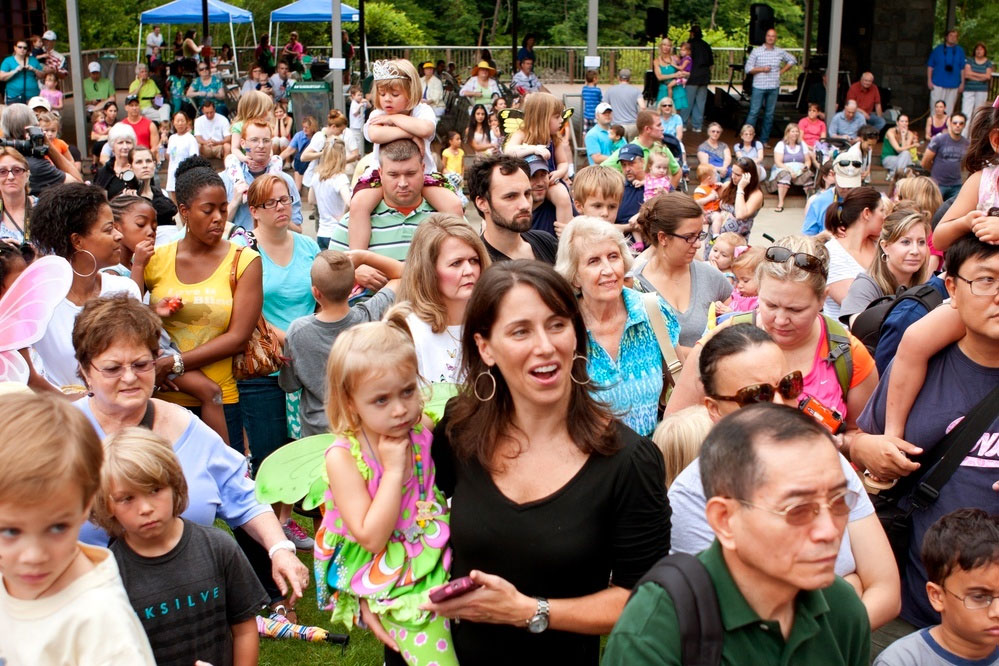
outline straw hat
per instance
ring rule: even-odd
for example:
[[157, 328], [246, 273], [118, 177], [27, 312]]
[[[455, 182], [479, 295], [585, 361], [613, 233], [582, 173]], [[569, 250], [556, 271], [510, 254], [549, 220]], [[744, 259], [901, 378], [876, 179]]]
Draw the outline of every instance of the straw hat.
[[476, 76], [480, 70], [488, 70], [492, 76], [496, 76], [497, 70], [491, 67], [487, 62], [483, 60], [478, 63], [471, 71], [472, 76]]

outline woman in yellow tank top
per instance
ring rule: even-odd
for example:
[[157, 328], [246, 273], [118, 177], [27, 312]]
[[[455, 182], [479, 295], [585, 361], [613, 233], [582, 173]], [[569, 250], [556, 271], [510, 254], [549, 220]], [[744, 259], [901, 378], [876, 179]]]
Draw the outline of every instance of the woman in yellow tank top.
[[[158, 248], [145, 269], [145, 281], [152, 303], [167, 297], [180, 297], [184, 303], [182, 308], [163, 320], [164, 328], [180, 349], [184, 369], [199, 369], [220, 386], [231, 446], [243, 451], [242, 420], [238, 392], [232, 369], [232, 357], [243, 350], [253, 331], [262, 308], [262, 268], [258, 253], [247, 248], [240, 253], [235, 293], [230, 289], [229, 278], [237, 247], [224, 238], [228, 202], [223, 182], [203, 158], [195, 156], [181, 163], [176, 174], [176, 194], [179, 211], [186, 224], [186, 232], [182, 239]], [[161, 356], [156, 365], [158, 385], [164, 386], [168, 374], [174, 372], [174, 359]], [[198, 406], [197, 400], [183, 393], [170, 391], [159, 394], [162, 399], [190, 407]]]

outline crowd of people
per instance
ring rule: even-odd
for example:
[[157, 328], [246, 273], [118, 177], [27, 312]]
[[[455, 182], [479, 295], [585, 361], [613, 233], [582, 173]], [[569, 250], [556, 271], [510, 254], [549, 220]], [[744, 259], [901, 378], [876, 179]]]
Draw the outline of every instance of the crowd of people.
[[[352, 88], [350, 109], [291, 125], [287, 91], [304, 53], [296, 34], [280, 52], [262, 40], [247, 87], [232, 109], [193, 33], [180, 36], [175, 54], [190, 78], [161, 85], [150, 76], [163, 42], [152, 38], [118, 120], [114, 95], [94, 68], [89, 88], [96, 173], [88, 184], [79, 157], [60, 147], [54, 95], [9, 102], [0, 117], [2, 136], [26, 141], [0, 151], [0, 312], [9, 324], [0, 402], [0, 663], [256, 664], [259, 612], [288, 621], [309, 586], [333, 627], [364, 627], [385, 644], [385, 664], [599, 663], [616, 664], [691, 664], [695, 650], [710, 663], [897, 665], [999, 663], [999, 299], [999, 103], [966, 96], [966, 115], [947, 107], [945, 83], [928, 74], [944, 108], [916, 172], [918, 137], [903, 115], [890, 119], [867, 72], [827, 127], [817, 106], [784, 130], [765, 165], [779, 73], [793, 63], [771, 32], [745, 65], [760, 81], [735, 146], [724, 144], [718, 124], [701, 125], [709, 50], [696, 27], [677, 49], [664, 39], [654, 57], [659, 99], [647, 110], [626, 69], [605, 93], [590, 75], [583, 92], [588, 166], [577, 169], [568, 146], [565, 107], [534, 75], [533, 36], [517, 56], [515, 124], [497, 122], [504, 104], [487, 53], [458, 93], [471, 99], [468, 133], [437, 138], [440, 63], [374, 62], [370, 92]], [[813, 187], [800, 233], [763, 243], [751, 232], [769, 189], [782, 212], [791, 186]], [[883, 164], [893, 171], [889, 193], [870, 185], [872, 153], [885, 126]], [[703, 131], [690, 195], [683, 131]], [[987, 57], [978, 47], [966, 68], [977, 75]], [[951, 63], [956, 36], [949, 33], [941, 59]], [[312, 575], [296, 553], [313, 553]]]

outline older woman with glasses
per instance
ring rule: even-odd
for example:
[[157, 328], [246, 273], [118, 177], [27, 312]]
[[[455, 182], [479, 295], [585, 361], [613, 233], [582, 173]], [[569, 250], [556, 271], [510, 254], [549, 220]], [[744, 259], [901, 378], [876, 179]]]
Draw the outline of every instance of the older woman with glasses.
[[651, 436], [657, 422], [659, 398], [663, 387], [663, 355], [658, 344], [652, 317], [661, 318], [662, 327], [669, 333], [670, 344], [675, 346], [679, 340], [680, 326], [672, 309], [656, 294], [653, 307], [638, 292], [625, 288], [624, 277], [633, 262], [623, 233], [600, 218], [579, 216], [567, 225], [560, 237], [556, 269], [580, 295], [578, 303], [587, 331], [587, 373], [600, 391], [601, 399], [621, 416], [624, 423], [643, 436]]
[[[705, 392], [703, 402], [713, 423], [746, 406], [759, 402], [770, 402], [795, 406], [803, 396], [804, 382], [801, 370], [791, 368], [786, 352], [761, 328], [747, 323], [722, 327], [704, 343], [696, 364], [689, 363], [687, 376], [698, 375]], [[866, 608], [873, 628], [883, 625], [897, 615], [900, 604], [900, 581], [889, 544], [860, 479], [844, 456], [838, 455], [847, 483], [846, 495], [849, 517], [835, 564], [835, 572], [855, 588]], [[674, 551], [696, 554], [709, 546], [715, 537], [704, 516], [705, 499], [702, 485], [699, 460], [695, 460], [675, 478], [668, 492], [673, 513], [671, 546]], [[801, 518], [789, 513], [785, 519], [794, 524]]]
[[204, 100], [209, 97], [215, 101], [217, 112], [228, 117], [228, 111], [224, 103], [226, 97], [225, 88], [220, 78], [211, 73], [209, 63], [202, 62], [197, 64], [197, 78], [194, 78], [187, 90], [186, 95], [192, 102], [196, 108], [200, 109]]
[[694, 260], [707, 235], [703, 230], [703, 213], [699, 205], [688, 195], [676, 191], [653, 198], [644, 203], [638, 214], [638, 223], [651, 248], [646, 263], [641, 263], [633, 270], [634, 286], [638, 291], [658, 293], [670, 306], [676, 315], [680, 328], [678, 353], [682, 358], [704, 332], [707, 324], [708, 309], [713, 301], [726, 301], [732, 293], [732, 285], [717, 269], [708, 263]]
[[6, 104], [25, 103], [31, 98], [40, 95], [39, 80], [43, 78], [44, 74], [43, 66], [34, 56], [29, 53], [27, 40], [18, 40], [15, 46], [14, 53], [4, 59], [0, 66], [0, 82], [6, 82]]
[[670, 135], [675, 137], [681, 142], [683, 138], [683, 121], [676, 109], [675, 104], [672, 98], [667, 97], [660, 100], [657, 107], [662, 121], [662, 126], [664, 135]]

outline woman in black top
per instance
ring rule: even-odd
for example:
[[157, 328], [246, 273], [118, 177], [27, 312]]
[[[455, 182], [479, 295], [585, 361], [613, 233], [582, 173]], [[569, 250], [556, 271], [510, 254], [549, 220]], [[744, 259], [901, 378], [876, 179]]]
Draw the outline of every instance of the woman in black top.
[[[462, 664], [598, 664], [599, 635], [609, 633], [625, 604], [630, 588], [669, 548], [669, 517], [662, 456], [652, 443], [624, 426], [595, 395], [586, 372], [586, 330], [570, 285], [549, 266], [537, 261], [516, 260], [493, 265], [482, 274], [467, 307], [462, 343], [464, 384], [435, 430], [433, 450], [438, 486], [451, 498], [452, 579], [468, 575], [483, 586], [459, 598], [425, 607], [460, 621], [452, 624], [455, 649]], [[373, 625], [371, 613], [364, 613], [369, 626]]]

